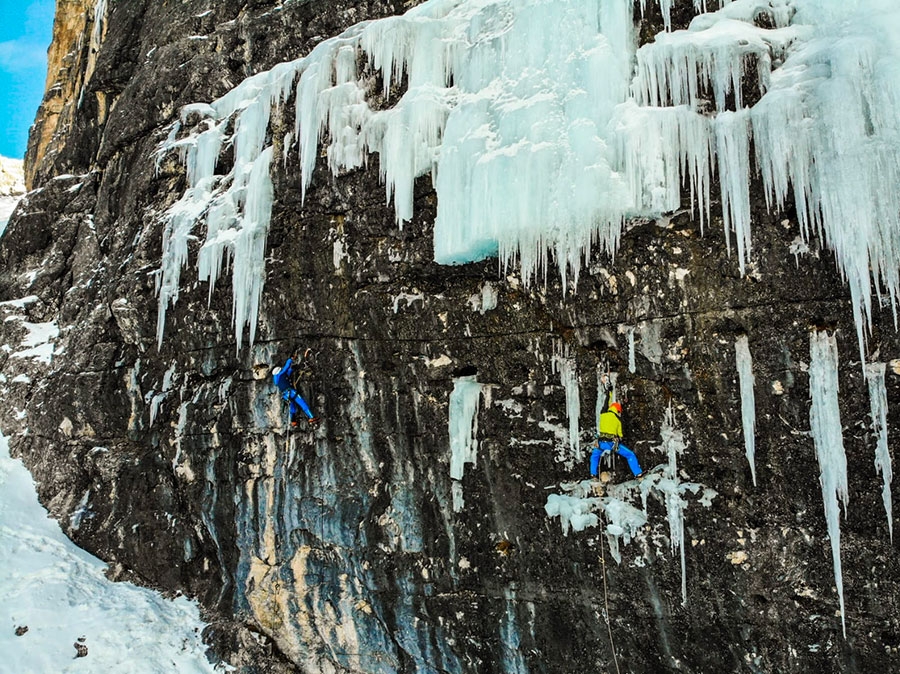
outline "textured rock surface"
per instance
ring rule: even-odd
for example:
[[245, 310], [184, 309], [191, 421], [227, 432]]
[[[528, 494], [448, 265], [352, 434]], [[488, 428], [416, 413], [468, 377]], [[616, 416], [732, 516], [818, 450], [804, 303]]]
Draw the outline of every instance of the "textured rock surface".
[[[44, 97], [38, 110], [27, 148], [28, 168], [26, 179], [29, 188], [37, 187], [45, 178], [53, 175], [52, 168], [54, 157], [69, 136], [74, 118], [78, 112], [83, 88], [90, 78], [96, 58], [95, 45], [91, 44], [90, 36], [93, 30], [97, 0], [60, 0], [56, 6], [52, 41], [48, 53], [48, 71]], [[98, 27], [98, 37], [102, 36], [102, 23]]]
[[[689, 213], [630, 226], [615, 261], [596, 257], [577, 287], [565, 293], [551, 274], [545, 286], [527, 289], [491, 261], [448, 268], [431, 262], [435, 195], [427, 178], [418, 183], [415, 220], [399, 231], [374, 168], [331, 179], [323, 165], [301, 204], [297, 167], [278, 160], [266, 287], [256, 345], [235, 352], [228, 293], [186, 283], [168, 316], [166, 340], [157, 350], [155, 278], [161, 247], [160, 214], [183, 190], [183, 170], [171, 160], [154, 172], [156, 147], [181, 105], [218, 97], [248, 75], [307, 52], [315, 43], [358, 21], [405, 10], [401, 3], [219, 2], [112, 2], [90, 77], [79, 60], [86, 93], [46, 154], [29, 154], [34, 185], [0, 241], [0, 331], [13, 352], [0, 351], [0, 427], [38, 480], [41, 497], [77, 542], [112, 563], [112, 575], [198, 596], [208, 610], [215, 651], [246, 671], [426, 671], [581, 672], [614, 671], [610, 634], [623, 672], [890, 671], [898, 661], [898, 562], [888, 539], [849, 298], [828, 252], [812, 250], [798, 267], [790, 249], [799, 231], [791, 213], [770, 215], [756, 189], [754, 246], [745, 278], [727, 254], [716, 222], [703, 237]], [[671, 552], [666, 508], [651, 497], [650, 520], [614, 563], [597, 528], [566, 535], [544, 509], [548, 494], [587, 475], [586, 461], [571, 458], [559, 356], [574, 364], [581, 386], [581, 448], [591, 440], [598, 371], [612, 370], [625, 393], [627, 438], [646, 466], [666, 462], [659, 431], [668, 408], [688, 445], [677, 461], [682, 476], [719, 492], [708, 508], [691, 499], [685, 514], [686, 603], [682, 601], [680, 556]], [[809, 330], [838, 331], [844, 432], [850, 476], [850, 505], [842, 529], [848, 637], [843, 639], [809, 420]], [[484, 387], [477, 418], [477, 462], [464, 467], [462, 510], [453, 512], [447, 411], [456, 376], [474, 374]], [[301, 386], [323, 423], [291, 433], [267, 373], [274, 362], [310, 346], [316, 365]], [[756, 488], [744, 455], [734, 342], [741, 333], [748, 335], [757, 385]], [[869, 348], [878, 361], [900, 360], [900, 342], [887, 311], [877, 317]], [[900, 377], [888, 368], [889, 425], [896, 430]], [[635, 373], [629, 373], [628, 330], [635, 328]], [[56, 346], [52, 360], [36, 344], [38, 332]], [[483, 303], [487, 283], [497, 296], [496, 308]]]

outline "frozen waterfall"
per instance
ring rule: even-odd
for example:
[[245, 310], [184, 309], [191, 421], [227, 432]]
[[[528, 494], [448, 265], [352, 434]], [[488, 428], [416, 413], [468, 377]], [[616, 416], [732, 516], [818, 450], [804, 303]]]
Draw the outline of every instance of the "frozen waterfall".
[[[164, 218], [164, 253], [159, 275], [159, 338], [164, 332], [166, 307], [177, 300], [180, 276], [197, 223], [205, 223], [199, 277], [214, 285], [226, 255], [233, 264], [234, 321], [238, 344], [246, 326], [252, 343], [263, 283], [265, 238], [272, 204], [271, 184], [265, 176], [275, 146], [268, 138], [269, 118], [288, 100], [296, 110], [294, 129], [284, 137], [284, 160], [297, 151], [302, 191], [308, 190], [317, 157], [324, 151], [332, 173], [362, 166], [377, 153], [386, 195], [401, 226], [412, 217], [414, 180], [430, 174], [439, 196], [433, 237], [435, 257], [441, 263], [464, 263], [497, 254], [503, 268], [517, 261], [525, 284], [555, 265], [565, 286], [576, 280], [593, 248], [615, 254], [626, 218], [655, 217], [679, 208], [683, 182], [703, 226], [710, 218], [714, 173], [718, 173], [727, 247], [734, 235], [738, 266], [744, 270], [751, 248], [750, 177], [759, 172], [770, 208], [781, 208], [792, 197], [803, 242], [817, 235], [832, 251], [851, 292], [861, 354], [871, 313], [873, 279], [894, 305], [900, 288], [900, 151], [900, 117], [892, 113], [900, 94], [900, 8], [884, 0], [778, 0], [734, 0], [709, 13], [704, 2], [694, 3], [700, 13], [686, 30], [660, 34], [636, 50], [631, 0], [428, 0], [403, 15], [360, 24], [317, 45], [307, 56], [253, 76], [213, 103], [187, 106], [160, 149], [160, 158], [176, 150], [187, 168], [188, 188]], [[369, 106], [370, 82], [381, 74], [386, 96], [394, 85], [407, 84], [404, 93], [386, 108]], [[742, 79], [755, 72], [759, 100], [750, 107], [741, 96]], [[234, 166], [219, 174], [219, 154], [234, 154]], [[667, 19], [672, 0], [658, 0]]]

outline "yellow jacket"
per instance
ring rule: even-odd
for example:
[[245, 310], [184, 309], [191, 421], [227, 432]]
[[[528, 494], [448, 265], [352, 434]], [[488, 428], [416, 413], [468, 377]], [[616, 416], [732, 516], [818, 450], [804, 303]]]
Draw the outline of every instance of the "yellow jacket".
[[623, 434], [622, 425], [620, 418], [614, 411], [609, 410], [600, 415], [598, 425], [598, 432], [602, 435], [610, 435], [621, 438]]

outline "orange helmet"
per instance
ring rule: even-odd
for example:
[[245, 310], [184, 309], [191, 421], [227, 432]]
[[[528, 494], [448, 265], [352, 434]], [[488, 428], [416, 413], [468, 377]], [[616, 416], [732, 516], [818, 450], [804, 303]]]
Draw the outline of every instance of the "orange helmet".
[[621, 414], [622, 410], [622, 405], [618, 402], [613, 402], [609, 404], [609, 409], [617, 414]]

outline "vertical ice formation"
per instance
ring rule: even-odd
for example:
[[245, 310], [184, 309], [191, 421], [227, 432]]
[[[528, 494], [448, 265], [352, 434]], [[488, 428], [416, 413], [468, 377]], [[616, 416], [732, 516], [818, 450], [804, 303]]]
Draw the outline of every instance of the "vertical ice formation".
[[464, 506], [461, 481], [464, 473], [464, 464], [469, 463], [475, 464], [477, 453], [477, 411], [483, 386], [477, 382], [475, 376], [465, 376], [455, 380], [449, 403], [450, 473], [453, 495], [453, 509], [457, 512]]
[[755, 381], [752, 369], [752, 360], [750, 352], [748, 339], [747, 335], [740, 335], [735, 342], [736, 362], [740, 387], [742, 422], [746, 455], [751, 471], [753, 486], [757, 485], [755, 467], [755, 400], [754, 387]]
[[[192, 231], [201, 219], [206, 221], [206, 237], [198, 255], [198, 277], [209, 284], [210, 298], [224, 261], [232, 263], [233, 317], [237, 348], [241, 347], [244, 327], [249, 327], [250, 344], [254, 341], [259, 304], [263, 288], [265, 248], [273, 198], [270, 170], [273, 148], [264, 146], [272, 107], [281, 103], [294, 79], [294, 70], [288, 63], [248, 79], [227, 95], [210, 105], [187, 106], [160, 150], [160, 158], [175, 148], [186, 166], [188, 190], [167, 212], [163, 236], [163, 253], [157, 279], [159, 302], [157, 338], [160, 345], [164, 334], [166, 309], [178, 299], [181, 270], [187, 262], [189, 242], [197, 237]], [[234, 164], [225, 176], [216, 173], [220, 151], [229, 144], [234, 150]], [[202, 131], [185, 139], [177, 139], [181, 126], [197, 117]]]
[[646, 486], [642, 483], [642, 492], [653, 489], [661, 492], [666, 509], [670, 535], [670, 546], [672, 552], [678, 551], [680, 556], [681, 572], [682, 606], [687, 604], [685, 552], [684, 545], [684, 510], [687, 505], [681, 495], [686, 485], [681, 485], [678, 475], [677, 464], [677, 456], [686, 449], [683, 433], [674, 425], [674, 413], [670, 405], [667, 411], [661, 429], [662, 444], [661, 449], [667, 455], [667, 462], [663, 469], [661, 479], [654, 476], [649, 480], [645, 480]]
[[[381, 176], [400, 225], [412, 217], [414, 179], [430, 173], [438, 195], [433, 247], [439, 263], [462, 263], [498, 254], [503, 266], [518, 260], [524, 282], [531, 283], [555, 263], [564, 283], [577, 277], [592, 246], [615, 252], [624, 218], [654, 216], [679, 208], [684, 183], [703, 226], [709, 221], [710, 189], [717, 171], [728, 247], [734, 233], [738, 266], [744, 271], [752, 240], [748, 180], [758, 169], [770, 208], [781, 208], [793, 197], [803, 241], [817, 235], [834, 251], [837, 264], [850, 287], [861, 353], [871, 312], [873, 283], [896, 305], [900, 281], [900, 200], [894, 187], [900, 180], [900, 117], [891, 114], [900, 95], [900, 30], [900, 8], [881, 0], [770, 0], [735, 0], [694, 18], [688, 30], [665, 33], [636, 50], [630, 0], [562, 0], [552, 3], [523, 0], [429, 0], [398, 16], [362, 24], [317, 45], [308, 56], [251, 77], [215, 103], [185, 108], [180, 127], [193, 122], [186, 138], [177, 127], [161, 150], [178, 149], [188, 168], [188, 190], [166, 216], [160, 287], [160, 337], [167, 305], [177, 299], [180, 270], [187, 261], [187, 242], [198, 219], [208, 222], [200, 277], [214, 283], [227, 251], [238, 273], [233, 284], [236, 332], [249, 325], [251, 342], [262, 284], [265, 236], [272, 200], [270, 183], [263, 175], [272, 157], [267, 131], [271, 107], [291, 98], [296, 111], [294, 130], [284, 138], [286, 156], [297, 147], [304, 195], [322, 143], [333, 173], [365, 165], [370, 154], [378, 154]], [[405, 92], [386, 109], [370, 107], [371, 83], [380, 75], [386, 92], [405, 83]], [[235, 165], [217, 174], [219, 154], [234, 147]], [[756, 75], [758, 92], [744, 100], [741, 82]], [[658, 0], [666, 17], [673, 1]], [[702, 0], [693, 3], [698, 11], [709, 9]]]
[[97, 55], [106, 31], [106, 21], [108, 5], [108, 0], [96, 0], [94, 7], [91, 32], [90, 34], [87, 55], [87, 60], [78, 101], [78, 108], [82, 104], [85, 91], [90, 81], [96, 65]]
[[876, 470], [881, 473], [883, 482], [882, 497], [887, 518], [890, 539], [892, 543], [892, 506], [891, 493], [892, 471], [891, 458], [888, 445], [887, 400], [885, 381], [885, 375], [886, 367], [884, 363], [872, 363], [865, 366], [866, 377], [869, 391], [873, 433], [876, 437], [875, 464]]
[[633, 374], [636, 370], [635, 349], [635, 339], [634, 334], [635, 330], [635, 326], [629, 326], [627, 330], [628, 342], [628, 371]]
[[[586, 480], [561, 485], [562, 493], [549, 494], [544, 508], [549, 518], [558, 517], [564, 536], [570, 531], [579, 532], [598, 526], [602, 520], [605, 524], [604, 531], [612, 556], [617, 562], [621, 562], [620, 546], [623, 541], [627, 545], [648, 522], [647, 503], [651, 494], [666, 507], [670, 546], [672, 551], [678, 550], [680, 554], [682, 598], [686, 604], [687, 596], [684, 538], [684, 512], [688, 504], [685, 496], [689, 493], [696, 495], [698, 504], [709, 507], [718, 492], [699, 483], [679, 481], [677, 456], [687, 448], [682, 432], [675, 427], [673, 413], [669, 408], [663, 421], [660, 450], [666, 454], [667, 462], [660, 471], [653, 469], [639, 485], [629, 482], [609, 486], [606, 495], [599, 497], [594, 494], [592, 480]], [[630, 504], [640, 495], [641, 507]]]
[[731, 232], [735, 234], [738, 261], [741, 274], [744, 274], [746, 262], [750, 249], [750, 167], [748, 162], [750, 142], [750, 120], [747, 108], [736, 112], [726, 111], [717, 116], [715, 127], [720, 180], [724, 183], [721, 192], [726, 244], [729, 255], [731, 251]]
[[612, 555], [617, 563], [621, 563], [620, 540], [627, 545], [632, 539], [640, 528], [647, 524], [647, 513], [612, 495], [602, 500], [604, 518], [607, 524], [604, 532]]
[[518, 624], [516, 608], [518, 604], [515, 591], [512, 587], [504, 588], [505, 610], [500, 627], [500, 639], [502, 651], [501, 671], [505, 674], [528, 674], [529, 671], [523, 655], [520, 630]]
[[811, 432], [814, 442], [820, 470], [820, 479], [829, 538], [831, 543], [835, 580], [839, 598], [842, 627], [845, 638], [846, 630], [840, 549], [840, 516], [839, 499], [846, 511], [848, 500], [847, 464], [843, 444], [838, 395], [838, 357], [835, 337], [824, 331], [813, 331], [810, 335], [810, 364], [809, 369], [811, 406], [810, 413]]
[[94, 54], [98, 51], [105, 31], [105, 28], [108, 0], [97, 0], [94, 8], [93, 23], [89, 44], [89, 53]]
[[560, 376], [560, 382], [565, 392], [566, 410], [569, 425], [568, 430], [568, 438], [570, 455], [574, 457], [577, 462], [581, 462], [583, 458], [583, 453], [580, 443], [580, 393], [576, 362], [574, 358], [569, 356], [568, 350], [558, 346], [553, 361], [553, 366]]

